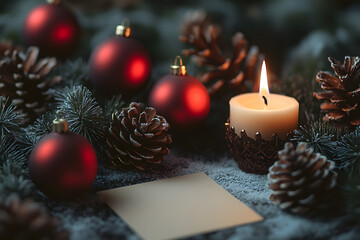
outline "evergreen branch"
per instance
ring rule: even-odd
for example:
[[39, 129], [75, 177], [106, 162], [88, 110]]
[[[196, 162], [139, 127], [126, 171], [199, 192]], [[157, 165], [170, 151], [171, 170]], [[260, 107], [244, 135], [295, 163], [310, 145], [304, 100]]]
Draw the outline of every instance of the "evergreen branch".
[[24, 132], [21, 134], [17, 136], [17, 141], [16, 143], [17, 145], [22, 151], [23, 156], [27, 159], [29, 156], [32, 150], [41, 137], [30, 131], [26, 132]]
[[294, 131], [294, 135], [291, 140], [298, 142], [306, 142], [308, 147], [312, 147], [316, 153], [318, 152], [325, 156], [329, 159], [333, 159], [335, 157], [337, 144], [343, 134], [343, 132], [332, 125], [318, 120], [317, 121], [309, 120], [308, 122], [302, 125]]
[[31, 127], [30, 125], [30, 130], [36, 137], [40, 137], [40, 138], [52, 132], [53, 128], [53, 121], [55, 118], [55, 112], [57, 111], [49, 111], [47, 112], [35, 120], [35, 121]]
[[58, 75], [62, 76], [62, 80], [61, 84], [64, 88], [66, 86], [71, 88], [75, 86], [83, 85], [90, 80], [88, 74], [89, 70], [87, 62], [80, 58], [77, 59], [73, 60], [69, 60], [64, 63], [59, 65], [54, 71], [54, 75], [56, 76]]
[[0, 96], [0, 132], [2, 137], [6, 134], [11, 134], [15, 132], [18, 132], [20, 123], [22, 119], [22, 115], [20, 113], [16, 112], [16, 107], [13, 102], [9, 100], [9, 98], [4, 99], [4, 98]]
[[338, 155], [335, 162], [340, 169], [344, 169], [346, 171], [350, 173], [356, 174], [360, 174], [360, 127], [357, 127], [354, 131], [343, 136], [342, 140], [339, 143], [339, 145], [337, 149]]
[[32, 196], [35, 188], [33, 183], [29, 180], [24, 178], [22, 175], [22, 170], [17, 166], [13, 164], [9, 163], [4, 163], [0, 168], [0, 198], [2, 197], [6, 197], [12, 194], [15, 194], [19, 196], [19, 198], [23, 199], [28, 198]]
[[85, 87], [81, 86], [78, 86], [73, 88], [71, 92], [68, 93], [66, 98], [63, 102], [60, 108], [66, 115], [67, 119], [69, 123], [69, 129], [74, 132], [78, 133], [86, 138], [94, 145], [98, 145], [103, 140], [106, 123], [102, 109], [93, 97], [91, 92]]
[[123, 96], [119, 95], [117, 96], [113, 96], [110, 100], [106, 101], [104, 108], [104, 113], [106, 120], [111, 121], [112, 113], [113, 115], [114, 111], [118, 110], [125, 106], [126, 102], [122, 97]]
[[14, 138], [12, 137], [3, 136], [1, 137], [0, 138], [0, 164], [7, 163], [5, 162], [10, 162], [16, 164], [19, 166], [25, 165], [24, 164], [26, 160], [26, 159], [23, 153], [22, 149], [17, 146]]

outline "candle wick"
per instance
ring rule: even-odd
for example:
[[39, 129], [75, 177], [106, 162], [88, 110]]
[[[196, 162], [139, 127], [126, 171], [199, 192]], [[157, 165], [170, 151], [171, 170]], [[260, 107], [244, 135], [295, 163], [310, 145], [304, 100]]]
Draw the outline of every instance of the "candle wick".
[[267, 98], [264, 96], [261, 97], [264, 99], [264, 102], [267, 107], [268, 103]]

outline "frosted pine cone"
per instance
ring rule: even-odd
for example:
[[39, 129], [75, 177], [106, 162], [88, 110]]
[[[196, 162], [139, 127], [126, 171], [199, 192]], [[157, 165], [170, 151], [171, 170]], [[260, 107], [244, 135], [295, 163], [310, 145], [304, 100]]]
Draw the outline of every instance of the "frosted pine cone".
[[314, 93], [317, 99], [326, 101], [320, 106], [322, 111], [327, 112], [323, 119], [325, 121], [331, 121], [337, 123], [337, 126], [343, 128], [343, 127], [360, 126], [360, 61], [359, 57], [352, 57], [346, 56], [343, 65], [336, 59], [330, 57], [327, 59], [331, 62], [331, 66], [334, 70], [336, 75], [334, 77], [331, 73], [322, 71], [317, 74], [316, 80], [321, 83], [321, 88], [326, 91]]
[[318, 153], [314, 153], [312, 148], [306, 148], [306, 143], [299, 143], [296, 148], [292, 143], [287, 142], [283, 150], [279, 151], [279, 160], [275, 162], [273, 166], [269, 168], [268, 178], [270, 181], [270, 188], [272, 192], [270, 199], [281, 208], [294, 213], [299, 213], [308, 212], [314, 209], [326, 200], [327, 202], [326, 196], [336, 185], [337, 174], [333, 171], [335, 164], [331, 161], [327, 160], [326, 157]]
[[18, 50], [6, 51], [4, 56], [0, 61], [0, 95], [11, 99], [17, 107], [17, 110], [24, 115], [23, 124], [27, 124], [30, 123], [47, 110], [47, 102], [51, 99], [51, 95], [48, 90], [57, 82], [60, 80], [60, 77], [48, 77], [47, 75], [56, 65], [56, 58], [47, 58], [38, 60], [39, 49], [36, 47], [29, 47], [26, 54]]
[[126, 170], [130, 169], [145, 170], [150, 169], [155, 165], [161, 163], [165, 155], [169, 153], [168, 147], [172, 140], [168, 133], [169, 125], [164, 117], [156, 115], [156, 110], [151, 107], [142, 108], [138, 103], [131, 103], [130, 106], [119, 111], [114, 112], [106, 143], [106, 152], [105, 165], [110, 168], [115, 169], [121, 169]]

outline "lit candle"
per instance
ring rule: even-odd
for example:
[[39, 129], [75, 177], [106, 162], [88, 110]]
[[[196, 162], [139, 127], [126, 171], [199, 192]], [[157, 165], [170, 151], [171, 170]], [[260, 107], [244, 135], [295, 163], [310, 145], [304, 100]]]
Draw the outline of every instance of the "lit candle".
[[241, 130], [245, 130], [248, 136], [254, 138], [257, 131], [260, 132], [263, 139], [270, 140], [273, 134], [277, 133], [281, 139], [286, 139], [287, 133], [296, 129], [298, 125], [298, 120], [299, 104], [296, 99], [290, 97], [277, 94], [270, 94], [268, 86], [265, 60], [262, 65], [259, 93], [247, 93], [238, 95], [230, 99], [230, 126], [234, 127], [237, 134], [240, 136]]

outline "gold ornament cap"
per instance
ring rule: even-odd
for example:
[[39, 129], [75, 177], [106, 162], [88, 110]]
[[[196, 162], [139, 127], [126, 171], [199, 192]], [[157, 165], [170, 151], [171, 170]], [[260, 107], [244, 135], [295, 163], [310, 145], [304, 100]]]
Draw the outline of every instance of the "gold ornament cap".
[[59, 133], [64, 133], [68, 132], [68, 122], [65, 117], [64, 113], [60, 111], [57, 111], [56, 113], [56, 117], [53, 122], [53, 131]]
[[174, 65], [171, 65], [170, 68], [170, 73], [173, 75], [186, 75], [186, 68], [183, 64], [182, 58], [179, 56], [177, 56], [174, 61]]
[[116, 27], [116, 34], [117, 36], [130, 37], [131, 33], [131, 28], [129, 26], [130, 24], [128, 19], [124, 19], [121, 24]]
[[55, 4], [56, 5], [60, 3], [62, 1], [60, 0], [48, 0], [46, 1], [50, 4]]

